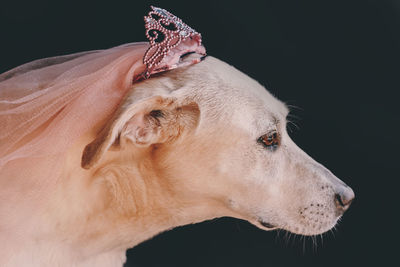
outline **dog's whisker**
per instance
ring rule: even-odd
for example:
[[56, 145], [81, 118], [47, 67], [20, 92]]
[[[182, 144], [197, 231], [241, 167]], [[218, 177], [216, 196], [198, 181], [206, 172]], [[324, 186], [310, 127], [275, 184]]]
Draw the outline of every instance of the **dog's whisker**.
[[334, 227], [328, 231], [332, 234], [332, 235], [335, 239], [336, 237], [334, 231], [335, 227]]
[[275, 242], [279, 242], [277, 241], [280, 240], [280, 235], [279, 237], [281, 230], [282, 229], [277, 229], [275, 238]]
[[313, 244], [313, 252], [316, 252], [317, 248], [317, 243], [316, 236], [314, 235], [312, 236], [311, 236]]
[[299, 116], [292, 114], [294, 113], [289, 113], [287, 116], [287, 118], [291, 118], [299, 120], [301, 120], [303, 119]]
[[298, 106], [286, 103], [285, 104], [289, 109], [290, 110], [296, 109], [299, 110], [304, 111], [304, 109]]
[[287, 120], [288, 124], [288, 126], [292, 125], [296, 127], [297, 130], [300, 130], [300, 127], [294, 122], [290, 120]]

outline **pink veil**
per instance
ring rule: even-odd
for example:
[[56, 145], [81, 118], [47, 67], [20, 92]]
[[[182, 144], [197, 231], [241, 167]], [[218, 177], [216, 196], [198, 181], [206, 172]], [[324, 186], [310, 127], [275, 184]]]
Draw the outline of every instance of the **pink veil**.
[[83, 133], [112, 114], [122, 98], [132, 84], [132, 80], [144, 71], [145, 67], [142, 61], [143, 55], [149, 47], [148, 43], [132, 43], [109, 49], [85, 52], [64, 56], [42, 59], [28, 63], [0, 75], [0, 170], [10, 161], [23, 158], [34, 158], [46, 156], [56, 156], [61, 153], [75, 140]]
[[[4, 73], [0, 75], [0, 218], [0, 229], [5, 225], [19, 225], [22, 219], [11, 216], [14, 212], [14, 206], [18, 205], [19, 211], [24, 205], [26, 217], [36, 212], [30, 209], [32, 201], [45, 200], [58, 182], [62, 172], [68, 150], [78, 138], [91, 129], [100, 128], [110, 118], [133, 83], [138, 81], [147, 71], [143, 58], [149, 47], [149, 43], [140, 42], [127, 44], [105, 50], [91, 51], [33, 61]], [[205, 48], [194, 39], [188, 39], [172, 49], [153, 73], [199, 62], [200, 58], [205, 55]], [[182, 54], [194, 53], [199, 56], [191, 62], [181, 60]], [[72, 168], [81, 168], [80, 162]]]
[[[69, 55], [37, 60], [21, 66], [0, 75], [0, 218], [0, 232], [4, 234], [8, 227], [19, 227], [26, 230], [23, 226], [24, 221], [35, 214], [41, 213], [33, 208], [43, 209], [45, 205], [39, 203], [46, 201], [59, 183], [68, 150], [80, 136], [102, 123], [110, 117], [132, 85], [132, 80], [143, 72], [146, 67], [143, 63], [143, 55], [149, 47], [149, 43], [131, 43], [109, 49], [85, 52]], [[72, 168], [81, 168], [79, 164]], [[16, 231], [9, 229], [9, 234]], [[19, 212], [14, 212], [17, 206]]]

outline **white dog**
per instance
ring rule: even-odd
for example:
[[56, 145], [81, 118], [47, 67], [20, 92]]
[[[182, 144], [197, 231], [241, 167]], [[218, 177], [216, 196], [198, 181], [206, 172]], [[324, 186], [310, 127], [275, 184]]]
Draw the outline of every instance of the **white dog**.
[[315, 161], [293, 143], [286, 131], [287, 107], [271, 95], [258, 83], [234, 68], [215, 58], [207, 57], [204, 61], [194, 66], [170, 71], [134, 85], [112, 120], [108, 121], [81, 138], [69, 151], [62, 177], [54, 191], [44, 214], [40, 217], [21, 223], [26, 226], [27, 235], [17, 235], [11, 231], [1, 246], [0, 266], [123, 266], [126, 250], [163, 231], [182, 225], [199, 222], [222, 216], [229, 216], [246, 220], [264, 230], [283, 229], [302, 235], [314, 235], [322, 233], [332, 228], [354, 198], [353, 191], [324, 167]]

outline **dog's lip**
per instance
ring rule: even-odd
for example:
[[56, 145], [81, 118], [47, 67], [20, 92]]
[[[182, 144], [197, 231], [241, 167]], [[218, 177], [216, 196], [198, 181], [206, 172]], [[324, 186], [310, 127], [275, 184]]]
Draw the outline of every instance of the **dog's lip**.
[[258, 223], [264, 227], [267, 228], [271, 229], [276, 228], [276, 226], [268, 222], [266, 222], [262, 220], [258, 220]]

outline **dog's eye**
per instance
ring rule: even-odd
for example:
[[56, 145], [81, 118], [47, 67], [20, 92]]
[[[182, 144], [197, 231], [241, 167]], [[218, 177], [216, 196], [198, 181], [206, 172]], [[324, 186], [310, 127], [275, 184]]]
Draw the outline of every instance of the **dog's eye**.
[[278, 147], [280, 143], [280, 139], [278, 133], [274, 131], [274, 132], [269, 133], [259, 137], [257, 141], [263, 145], [265, 147], [273, 151], [275, 151]]

